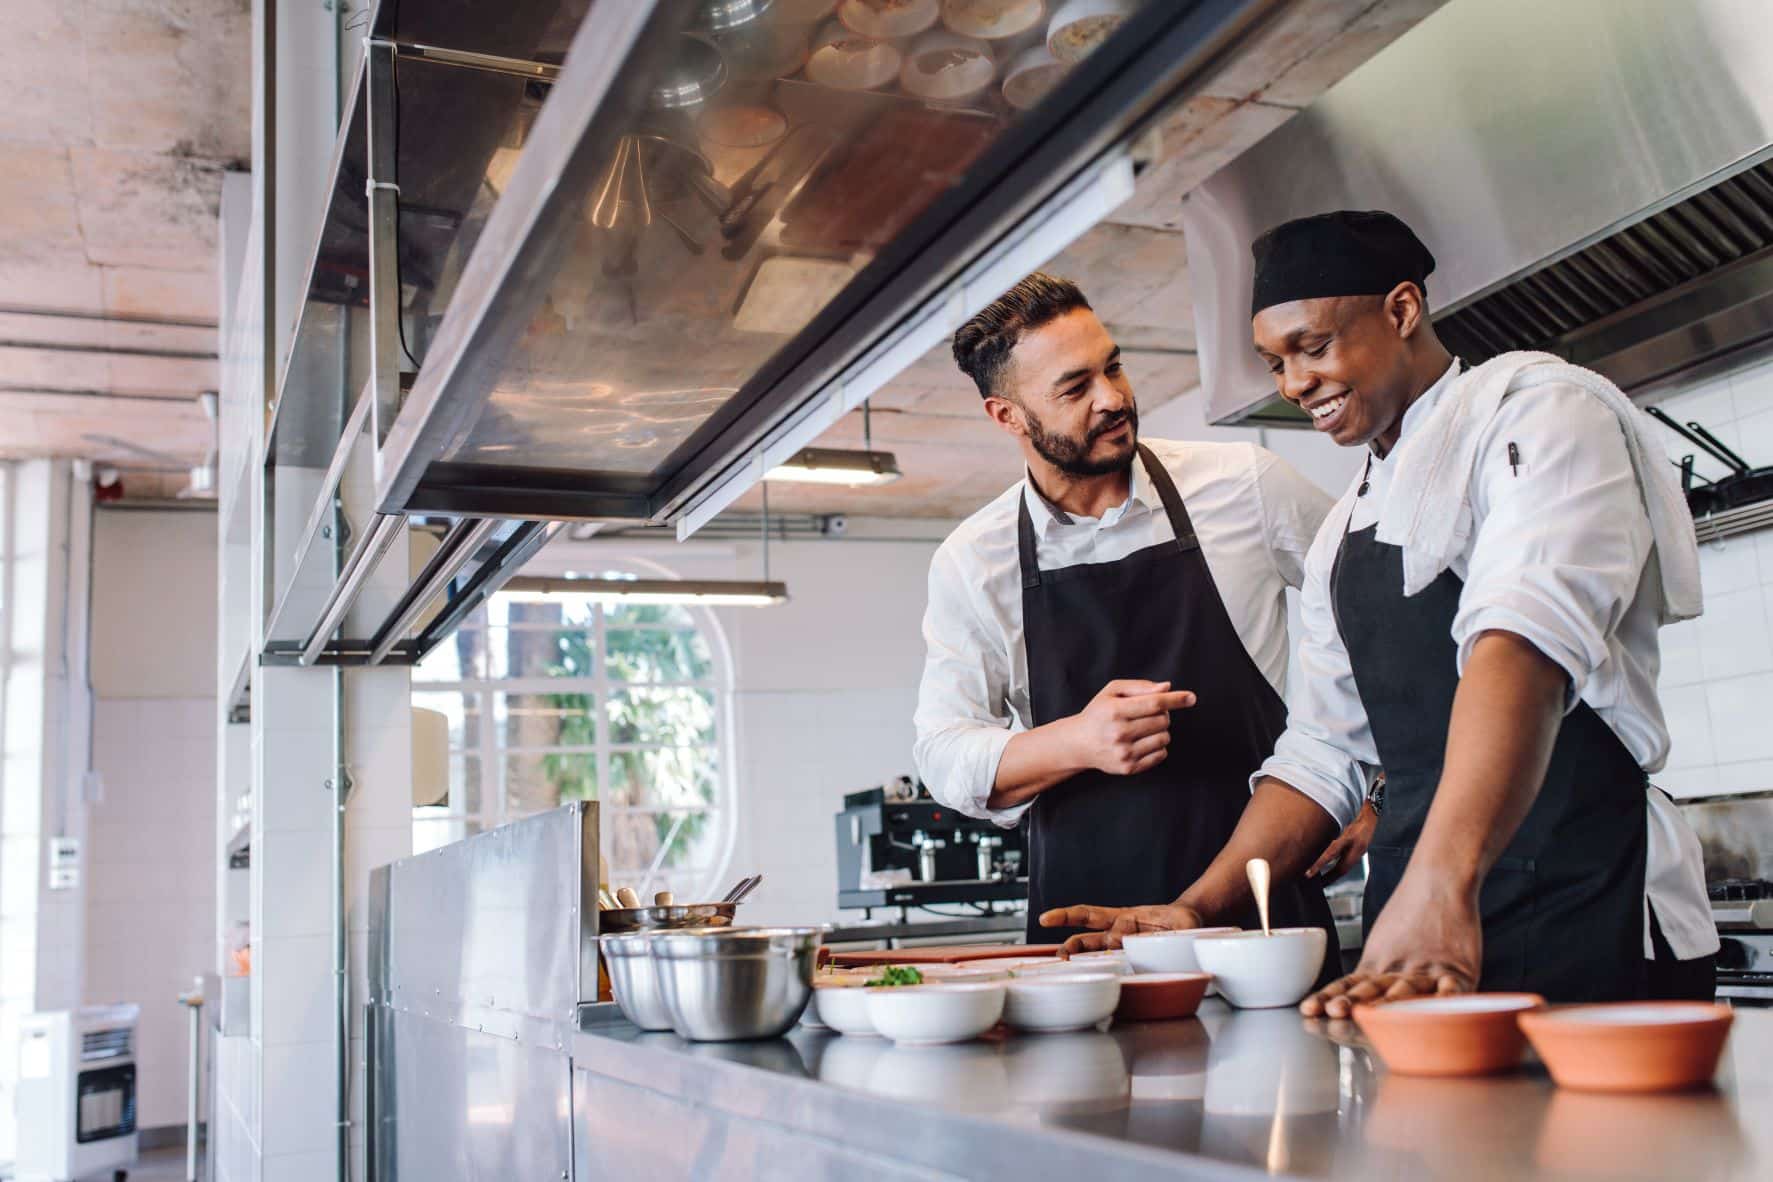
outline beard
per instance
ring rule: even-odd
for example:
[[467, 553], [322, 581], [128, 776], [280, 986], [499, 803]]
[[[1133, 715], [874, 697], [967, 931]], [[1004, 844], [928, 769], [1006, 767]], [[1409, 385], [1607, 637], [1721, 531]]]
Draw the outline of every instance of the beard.
[[[1041, 457], [1060, 471], [1074, 477], [1093, 477], [1107, 475], [1128, 468], [1137, 449], [1138, 415], [1136, 408], [1130, 408], [1123, 414], [1104, 421], [1091, 429], [1080, 439], [1057, 433], [1049, 433], [1034, 415], [1024, 409], [1030, 443]], [[1090, 453], [1099, 438], [1118, 429], [1124, 424], [1130, 424], [1132, 437], [1123, 452], [1092, 460]]]

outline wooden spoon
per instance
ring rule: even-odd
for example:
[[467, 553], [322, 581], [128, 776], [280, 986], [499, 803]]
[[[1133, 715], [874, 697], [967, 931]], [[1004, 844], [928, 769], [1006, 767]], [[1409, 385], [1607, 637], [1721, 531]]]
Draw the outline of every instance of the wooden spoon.
[[1246, 864], [1246, 872], [1256, 901], [1264, 935], [1271, 935], [1269, 913], [1269, 895], [1271, 875], [1270, 865], [1265, 858], [1251, 858]]

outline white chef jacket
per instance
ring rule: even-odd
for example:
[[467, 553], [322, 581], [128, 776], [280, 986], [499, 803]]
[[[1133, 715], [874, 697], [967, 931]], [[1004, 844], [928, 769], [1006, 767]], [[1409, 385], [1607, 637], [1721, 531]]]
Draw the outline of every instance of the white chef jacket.
[[[1117, 560], [1176, 536], [1142, 461], [1134, 463], [1130, 497], [1098, 518], [1073, 517], [1051, 504], [1024, 478], [969, 518], [947, 538], [932, 559], [924, 631], [927, 651], [916, 713], [915, 764], [934, 797], [960, 812], [1013, 828], [1028, 805], [995, 811], [987, 805], [1003, 751], [1013, 734], [1032, 728], [1017, 530], [1019, 506], [1026, 500], [1036, 537], [1041, 570]], [[1207, 443], [1142, 440], [1169, 472], [1189, 514], [1208, 568], [1239, 637], [1262, 673], [1284, 696], [1288, 655], [1285, 587], [1299, 587], [1306, 553], [1332, 501], [1324, 492], [1271, 452], [1247, 443]], [[1177, 686], [1209, 693], [1211, 686]]]
[[[1618, 419], [1604, 404], [1578, 386], [1550, 382], [1506, 399], [1479, 444], [1471, 490], [1473, 527], [1450, 569], [1465, 582], [1452, 628], [1461, 673], [1477, 637], [1488, 629], [1520, 634], [1565, 670], [1570, 682], [1567, 709], [1583, 700], [1610, 727], [1647, 773], [1664, 767], [1670, 743], [1656, 687], [1660, 662], [1657, 575], [1651, 559], [1651, 529]], [[1333, 613], [1329, 578], [1342, 537], [1377, 523], [1400, 452], [1460, 374], [1457, 362], [1405, 412], [1399, 442], [1383, 460], [1375, 455], [1329, 514], [1307, 557], [1301, 607], [1300, 680], [1289, 697], [1289, 725], [1257, 776], [1272, 776], [1308, 795], [1344, 826], [1358, 813], [1377, 763], [1376, 748]], [[1652, 905], [1673, 953], [1682, 960], [1713, 953], [1720, 946], [1704, 888], [1702, 857], [1697, 838], [1666, 794], [1652, 787], [1648, 794], [1645, 948], [1650, 957], [1649, 909]], [[1363, 479], [1371, 484], [1365, 496], [1355, 495]]]

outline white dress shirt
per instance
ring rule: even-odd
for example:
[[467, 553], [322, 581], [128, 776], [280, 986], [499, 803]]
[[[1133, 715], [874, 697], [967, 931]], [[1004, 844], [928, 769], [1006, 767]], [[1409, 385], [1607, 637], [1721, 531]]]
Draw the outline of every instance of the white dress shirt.
[[[1003, 751], [1013, 734], [1033, 728], [1017, 535], [1019, 505], [1027, 501], [1042, 570], [1113, 561], [1174, 538], [1174, 531], [1142, 462], [1135, 462], [1129, 499], [1097, 518], [1072, 517], [1046, 501], [1025, 478], [962, 523], [944, 542], [932, 559], [924, 631], [927, 651], [916, 716], [915, 763], [932, 796], [962, 813], [1012, 828], [1028, 806], [996, 811], [987, 806]], [[1172, 477], [1193, 524], [1208, 568], [1240, 639], [1262, 673], [1284, 696], [1288, 654], [1285, 588], [1300, 586], [1306, 552], [1332, 502], [1327, 495], [1274, 454], [1254, 445], [1143, 440]]]
[[[1554, 382], [1506, 399], [1480, 442], [1471, 488], [1473, 529], [1450, 567], [1464, 583], [1452, 629], [1461, 674], [1478, 635], [1502, 629], [1525, 638], [1566, 671], [1570, 686], [1567, 709], [1586, 701], [1648, 773], [1666, 764], [1669, 740], [1657, 692], [1659, 605], [1650, 526], [1617, 416], [1577, 386]], [[1342, 537], [1377, 523], [1398, 455], [1409, 446], [1411, 430], [1456, 383], [1457, 362], [1405, 414], [1398, 443], [1384, 459], [1375, 456], [1329, 514], [1307, 557], [1301, 601], [1300, 679], [1289, 698], [1289, 725], [1258, 775], [1274, 776], [1311, 797], [1344, 826], [1358, 813], [1379, 758], [1333, 613], [1329, 578]], [[1645, 950], [1650, 956], [1649, 909], [1652, 905], [1674, 955], [1687, 960], [1720, 947], [1705, 891], [1699, 841], [1666, 794], [1652, 787], [1648, 794]], [[1356, 496], [1363, 478], [1371, 484], [1365, 496]]]

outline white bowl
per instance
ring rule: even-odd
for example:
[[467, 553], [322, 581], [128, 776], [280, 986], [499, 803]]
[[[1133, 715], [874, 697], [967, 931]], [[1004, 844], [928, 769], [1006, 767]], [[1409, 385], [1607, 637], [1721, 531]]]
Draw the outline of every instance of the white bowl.
[[1019, 36], [1038, 25], [1044, 13], [1044, 0], [942, 0], [942, 19], [947, 29], [965, 36], [997, 40]]
[[1040, 971], [1043, 967], [1050, 968], [1062, 962], [1055, 957], [1009, 957], [962, 961], [955, 967], [978, 972], [997, 972], [1012, 976], [1017, 976], [1028, 970]]
[[841, 90], [872, 90], [886, 85], [898, 77], [903, 60], [901, 50], [891, 43], [859, 37], [833, 22], [820, 33], [804, 68], [805, 75], [811, 82]]
[[1127, 935], [1122, 938], [1122, 946], [1135, 973], [1174, 973], [1203, 971], [1195, 952], [1195, 941], [1203, 935], [1233, 933], [1242, 930], [1234, 927], [1214, 927]]
[[991, 84], [996, 75], [996, 65], [989, 46], [984, 41], [959, 35], [945, 30], [934, 30], [919, 38], [905, 54], [900, 73], [900, 84], [906, 92], [916, 97], [937, 102], [953, 102], [978, 94]]
[[1052, 89], [1059, 83], [1071, 67], [1053, 57], [1045, 45], [1041, 44], [1028, 48], [1016, 56], [1005, 71], [1002, 92], [1007, 103], [1019, 110], [1032, 109]]
[[917, 986], [883, 987], [865, 990], [871, 1021], [876, 1031], [900, 1045], [933, 1045], [967, 1041], [992, 1028], [1002, 1017], [1007, 991], [1004, 982], [943, 982]]
[[1256, 930], [1204, 935], [1193, 943], [1202, 970], [1213, 974], [1222, 995], [1233, 1005], [1242, 1008], [1269, 1008], [1296, 1005], [1309, 992], [1321, 969], [1326, 949], [1326, 933], [1320, 928], [1275, 929], [1270, 935]]
[[847, 28], [860, 35], [878, 38], [899, 38], [919, 34], [935, 24], [939, 16], [939, 0], [842, 0], [838, 8], [838, 18]]
[[1114, 32], [1139, 5], [1139, 0], [1070, 0], [1058, 6], [1049, 25], [1046, 42], [1049, 50], [1056, 59], [1067, 64], [1074, 64], [1084, 59]]
[[866, 989], [855, 985], [823, 985], [814, 988], [813, 1005], [817, 1010], [818, 1021], [840, 1034], [852, 1036], [872, 1036], [877, 1034], [869, 1014]]
[[1088, 1029], [1112, 1016], [1120, 997], [1121, 979], [1117, 974], [1102, 972], [1079, 974], [1050, 973], [1020, 977], [1009, 982], [1004, 1018], [1009, 1025], [1020, 1030], [1055, 1033]]
[[1112, 972], [1121, 975], [1129, 975], [1134, 971], [1129, 958], [1124, 949], [1116, 949], [1077, 954], [1069, 959], [1069, 964]]

